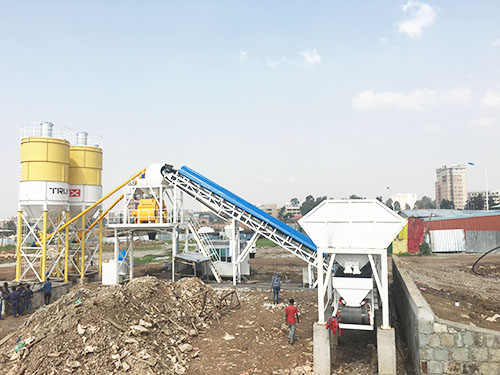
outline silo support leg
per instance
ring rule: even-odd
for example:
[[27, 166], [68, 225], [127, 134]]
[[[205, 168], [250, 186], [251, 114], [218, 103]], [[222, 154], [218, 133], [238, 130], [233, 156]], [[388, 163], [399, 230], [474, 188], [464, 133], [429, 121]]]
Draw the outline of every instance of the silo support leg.
[[396, 351], [395, 332], [395, 328], [385, 329], [379, 327], [377, 330], [377, 345], [378, 367], [378, 375], [396, 375]]
[[42, 235], [42, 251], [41, 264], [41, 268], [40, 272], [41, 280], [43, 283], [46, 279], [46, 266], [47, 244], [47, 225], [48, 211], [44, 209], [43, 214]]
[[86, 224], [86, 218], [84, 213], [81, 218], [82, 227], [81, 228], [81, 246], [80, 267], [80, 279], [84, 279], [85, 277], [85, 240], [86, 230], [85, 232]]
[[313, 369], [315, 375], [331, 375], [331, 358], [330, 335], [330, 330], [326, 330], [326, 324], [320, 323], [316, 322], [318, 323], [314, 323], [313, 330], [313, 352], [314, 358]]
[[22, 257], [21, 253], [22, 235], [22, 211], [18, 211], [17, 222], [17, 233], [16, 254], [16, 280], [20, 282], [21, 276], [21, 267]]

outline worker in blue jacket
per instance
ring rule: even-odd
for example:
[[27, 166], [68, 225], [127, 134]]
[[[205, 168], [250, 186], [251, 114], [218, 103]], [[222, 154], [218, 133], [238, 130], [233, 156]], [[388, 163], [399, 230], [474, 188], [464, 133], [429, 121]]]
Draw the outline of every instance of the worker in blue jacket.
[[17, 290], [16, 286], [12, 286], [12, 291], [9, 295], [9, 300], [10, 300], [13, 317], [15, 318], [20, 314], [19, 310], [20, 294], [19, 290]]
[[49, 277], [48, 277], [46, 281], [38, 291], [44, 290], [44, 295], [45, 305], [48, 305], [50, 302], [51, 298], [51, 294], [52, 284]]

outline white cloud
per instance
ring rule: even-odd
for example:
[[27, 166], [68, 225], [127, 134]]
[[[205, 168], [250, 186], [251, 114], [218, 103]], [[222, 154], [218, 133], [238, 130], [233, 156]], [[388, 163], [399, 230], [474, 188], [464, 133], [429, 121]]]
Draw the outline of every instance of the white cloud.
[[380, 43], [384, 44], [385, 45], [389, 45], [389, 41], [387, 37], [380, 37], [379, 39]]
[[439, 130], [437, 126], [434, 124], [432, 123], [428, 123], [424, 125], [425, 129], [430, 133], [435, 133]]
[[402, 7], [402, 11], [405, 13], [409, 13], [409, 18], [399, 23], [398, 26], [399, 31], [408, 35], [410, 37], [415, 38], [419, 38], [425, 28], [433, 24], [436, 18], [436, 11], [433, 7], [428, 4], [416, 1], [409, 1], [404, 5]]
[[248, 59], [248, 52], [246, 51], [240, 51], [240, 54], [239, 59], [240, 63], [245, 63]]
[[313, 48], [313, 49], [300, 52], [300, 53], [303, 57], [306, 64], [306, 65], [313, 66], [316, 64], [320, 63], [322, 58], [320, 56], [315, 48]]
[[471, 127], [476, 128], [480, 128], [482, 129], [491, 127], [495, 125], [495, 121], [494, 119], [490, 117], [485, 117], [487, 118], [480, 118], [472, 123], [471, 126]]
[[390, 107], [407, 110], [428, 110], [440, 103], [460, 105], [464, 106], [468, 105], [472, 102], [473, 94], [469, 88], [455, 88], [447, 91], [440, 91], [425, 89], [418, 89], [407, 93], [403, 92], [388, 91], [384, 92], [376, 92], [372, 90], [366, 90], [355, 96], [352, 100], [352, 105], [354, 109], [363, 110], [385, 107]]
[[275, 68], [279, 65], [279, 61], [277, 60], [275, 60], [268, 58], [266, 64], [267, 66], [271, 68]]
[[500, 38], [499, 38], [495, 40], [491, 43], [491, 47], [500, 47]]
[[495, 108], [500, 109], [500, 91], [488, 90], [482, 99], [481, 104], [483, 107], [490, 108]]
[[443, 101], [449, 103], [463, 105], [467, 105], [471, 103], [473, 95], [472, 91], [468, 88], [455, 88], [441, 94]]
[[425, 110], [433, 106], [436, 100], [437, 94], [434, 90], [419, 89], [408, 93], [387, 91], [389, 92], [376, 92], [372, 90], [366, 90], [355, 96], [352, 100], [352, 105], [354, 109], [362, 110], [378, 108], [379, 107], [392, 107], [411, 110]]

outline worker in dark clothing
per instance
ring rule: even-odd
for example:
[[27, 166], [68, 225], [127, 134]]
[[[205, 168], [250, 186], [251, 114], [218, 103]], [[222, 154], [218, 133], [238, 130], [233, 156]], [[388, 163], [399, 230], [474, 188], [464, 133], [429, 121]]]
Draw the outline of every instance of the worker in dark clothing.
[[32, 300], [33, 292], [31, 289], [31, 286], [28, 284], [25, 289], [24, 294], [25, 302], [25, 306], [23, 311], [23, 315], [26, 311], [28, 315], [31, 313]]
[[20, 297], [17, 311], [19, 315], [23, 315], [24, 314], [25, 302], [25, 288], [24, 284], [21, 283], [18, 288], [18, 290]]
[[3, 303], [4, 298], [2, 293], [0, 293], [0, 320], [2, 319], [2, 315]]
[[44, 295], [45, 305], [47, 305], [50, 303], [51, 295], [52, 284], [49, 277], [47, 279], [42, 286], [38, 291], [42, 290], [44, 291]]
[[19, 314], [19, 310], [18, 312], [20, 297], [20, 293], [16, 288], [14, 285], [12, 288], [13, 291], [9, 294], [10, 303], [11, 303], [12, 314], [15, 319]]
[[279, 302], [279, 293], [281, 286], [281, 284], [279, 272], [275, 272], [275, 273], [272, 278], [271, 282], [271, 286], [273, 293], [273, 302], [274, 304], [278, 304]]

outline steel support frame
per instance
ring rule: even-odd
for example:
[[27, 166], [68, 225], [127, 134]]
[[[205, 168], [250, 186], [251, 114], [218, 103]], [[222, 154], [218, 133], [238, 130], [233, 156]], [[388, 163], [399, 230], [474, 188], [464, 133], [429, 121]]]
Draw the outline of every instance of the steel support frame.
[[233, 218], [230, 228], [231, 232], [230, 233], [230, 251], [232, 264], [233, 278], [233, 285], [236, 286], [237, 282], [241, 282], [241, 262], [237, 262], [240, 255], [240, 241], [239, 224], [238, 220]]
[[[58, 263], [64, 258], [65, 252], [65, 237], [63, 233], [57, 232], [57, 235], [50, 237], [47, 241], [47, 229], [49, 225], [57, 229], [61, 227], [67, 219], [67, 214], [65, 210], [60, 216], [60, 220], [54, 221], [52, 216], [48, 215], [48, 211], [44, 210], [38, 218], [28, 218], [20, 206], [18, 213], [18, 225], [21, 224], [17, 236], [17, 251], [16, 280], [20, 281], [25, 278], [30, 269], [39, 281], [45, 281], [46, 276], [56, 271], [61, 275], [63, 271]], [[26, 246], [26, 241], [32, 236], [35, 244], [39, 244], [41, 246]], [[42, 225], [41, 237], [36, 229], [44, 220], [46, 225]], [[36, 264], [38, 259], [40, 259], [40, 270], [37, 269]], [[27, 265], [23, 268], [23, 260]], [[59, 243], [54, 245], [57, 239]], [[23, 230], [27, 227], [27, 231]], [[52, 251], [57, 248], [57, 251]]]
[[[79, 275], [81, 279], [85, 278], [85, 275], [89, 273], [91, 267], [97, 265], [97, 270], [98, 274], [102, 266], [102, 242], [101, 238], [102, 229], [93, 227], [90, 231], [86, 230], [93, 222], [94, 217], [99, 215], [100, 210], [91, 217], [84, 215], [81, 217], [82, 223], [77, 221], [69, 226], [69, 242], [74, 244], [73, 240], [76, 241], [76, 246], [71, 247], [68, 250], [69, 263], [72, 265]], [[77, 233], [82, 233], [81, 238]], [[76, 259], [80, 256], [79, 263]]]
[[[333, 258], [337, 254], [362, 254], [367, 256], [371, 266], [376, 289], [380, 297], [380, 302], [377, 307], [382, 310], [382, 329], [390, 329], [389, 312], [388, 277], [387, 249], [344, 249], [322, 248], [321, 253], [331, 253]], [[327, 282], [331, 280], [332, 274], [328, 271], [327, 276], [330, 280], [325, 280], [321, 288], [318, 284], [318, 322], [325, 322], [324, 314], [321, 316], [320, 303], [324, 304], [325, 296], [327, 289]], [[371, 315], [370, 326], [365, 325], [347, 324], [341, 324], [341, 328], [350, 329], [369, 330], [373, 330], [373, 320]], [[334, 316], [338, 307], [338, 293], [333, 289], [333, 298], [327, 300], [331, 300], [334, 308]], [[371, 293], [372, 300], [371, 311], [373, 312], [375, 305], [375, 300], [374, 289]], [[323, 280], [322, 276], [318, 275], [318, 280]], [[327, 309], [323, 306], [323, 312]], [[320, 262], [319, 255], [318, 256], [318, 262]], [[321, 261], [324, 261], [322, 256]], [[318, 254], [320, 251], [318, 247]]]

